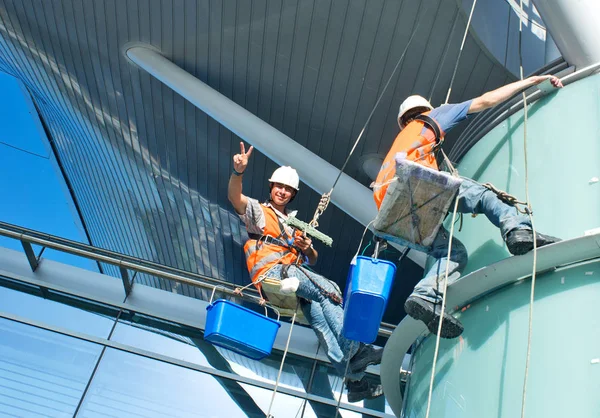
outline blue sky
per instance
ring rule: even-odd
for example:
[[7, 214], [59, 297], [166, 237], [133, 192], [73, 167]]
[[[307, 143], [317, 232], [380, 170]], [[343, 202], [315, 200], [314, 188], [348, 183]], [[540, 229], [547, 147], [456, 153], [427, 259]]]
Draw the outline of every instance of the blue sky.
[[[74, 240], [87, 242], [72, 201], [34, 107], [24, 86], [12, 77], [0, 72], [0, 158], [0, 220], [9, 223]], [[89, 260], [49, 250], [45, 250], [43, 257], [97, 271], [97, 265]], [[0, 236], [0, 246], [23, 251], [20, 243], [13, 239]]]

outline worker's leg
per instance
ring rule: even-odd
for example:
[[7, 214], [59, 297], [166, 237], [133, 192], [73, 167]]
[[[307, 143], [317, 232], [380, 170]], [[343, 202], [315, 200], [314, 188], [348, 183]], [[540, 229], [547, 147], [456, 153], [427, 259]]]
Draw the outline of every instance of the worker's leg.
[[489, 189], [469, 178], [464, 178], [460, 186], [458, 198], [458, 212], [465, 213], [483, 214], [497, 227], [498, 227], [503, 238], [513, 229], [522, 229], [531, 230], [531, 223], [529, 217], [518, 212], [514, 206], [507, 204], [500, 200], [496, 194]]
[[307, 269], [300, 269], [293, 265], [288, 268], [288, 277], [296, 277], [299, 281], [299, 285], [296, 291], [296, 296], [316, 302], [320, 305], [325, 323], [319, 323], [319, 327], [326, 327], [330, 330], [330, 334], [335, 337], [339, 346], [343, 353], [343, 358], [334, 358], [334, 361], [344, 362], [358, 352], [359, 344], [345, 338], [342, 333], [343, 321], [343, 309], [341, 305], [333, 301], [328, 294], [338, 296], [341, 300], [341, 295], [339, 289], [331, 282], [322, 276], [312, 272]]
[[[326, 350], [328, 358], [340, 376], [346, 376], [346, 383], [348, 390], [348, 398], [350, 402], [354, 402], [379, 396], [383, 393], [381, 385], [372, 383], [364, 379], [366, 365], [380, 363], [382, 349], [365, 349], [363, 345], [345, 338], [342, 333], [343, 321], [343, 309], [341, 305], [333, 300], [331, 294], [341, 298], [341, 292], [335, 284], [323, 277], [307, 269], [303, 269], [292, 265], [287, 268], [287, 278], [295, 277], [298, 281], [298, 286], [295, 292], [298, 297], [305, 299], [311, 302], [301, 304], [303, 312], [318, 338], [321, 344]], [[281, 274], [283, 266], [279, 265], [274, 267], [269, 273], [274, 275]], [[362, 367], [352, 367], [358, 365]]]
[[448, 258], [449, 234], [442, 226], [437, 234], [429, 254], [436, 262], [428, 269], [423, 279], [418, 283], [405, 303], [405, 310], [407, 314], [415, 319], [423, 321], [431, 333], [437, 333], [440, 316], [443, 317], [442, 338], [453, 338], [459, 336], [463, 330], [462, 323], [446, 312], [442, 313], [441, 308], [446, 270], [448, 270], [448, 285], [458, 280], [462, 271], [466, 265], [468, 258], [466, 249], [460, 241], [453, 237], [450, 258]]
[[450, 257], [448, 260], [449, 232], [443, 227], [441, 227], [434, 241], [431, 249], [427, 254], [435, 260], [433, 265], [428, 269], [423, 278], [415, 287], [411, 296], [416, 296], [433, 303], [440, 303], [442, 298], [442, 294], [446, 269], [448, 269], [448, 285], [452, 283], [458, 279], [468, 260], [468, 256], [467, 251], [463, 244], [455, 237], [453, 237]]
[[[463, 178], [458, 197], [459, 200], [458, 211], [462, 213], [469, 213], [484, 214], [494, 225], [498, 227], [510, 253], [514, 255], [519, 255], [524, 254], [533, 248], [533, 234], [530, 221], [529, 216], [519, 213], [514, 206], [507, 204], [500, 200], [496, 194], [482, 185], [468, 178]], [[537, 233], [536, 238], [537, 247], [540, 247], [560, 240], [557, 238]]]
[[[316, 334], [330, 361], [340, 376], [344, 376], [346, 369], [347, 355], [348, 351], [342, 348], [339, 343], [338, 336], [329, 324], [329, 322], [321, 304], [314, 301], [308, 301], [300, 304], [304, 315]], [[359, 380], [365, 372], [348, 377]], [[354, 342], [355, 349], [358, 349], [358, 342]], [[350, 345], [353, 343], [349, 341]]]
[[[312, 327], [322, 346], [326, 348], [327, 356], [339, 375], [342, 376], [346, 375], [345, 383], [347, 388], [347, 396], [349, 402], [357, 402], [364, 399], [372, 399], [383, 394], [382, 384], [372, 382], [366, 379], [364, 369], [353, 373], [351, 371], [352, 360], [347, 370], [346, 370], [348, 355], [339, 345], [337, 336], [330, 326], [322, 304], [315, 301], [305, 301], [300, 304], [304, 315]], [[359, 342], [350, 342], [355, 347], [359, 347]], [[360, 350], [354, 357], [361, 355]], [[368, 348], [363, 348], [364, 352]]]

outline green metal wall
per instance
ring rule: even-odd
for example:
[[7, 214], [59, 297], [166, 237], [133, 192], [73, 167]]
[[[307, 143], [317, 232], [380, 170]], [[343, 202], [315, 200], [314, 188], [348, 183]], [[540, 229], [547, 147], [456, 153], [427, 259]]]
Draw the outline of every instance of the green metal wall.
[[[526, 418], [572, 417], [585, 418], [600, 417], [600, 261], [561, 269], [538, 276], [534, 309], [533, 336], [526, 411]], [[581, 236], [585, 231], [600, 227], [600, 183], [592, 180], [600, 175], [600, 74], [574, 83], [530, 105], [527, 132], [530, 192], [536, 228], [540, 231], [566, 239]], [[442, 341], [433, 395], [431, 417], [485, 417], [512, 418], [520, 416], [527, 340], [530, 281], [526, 280], [500, 290], [473, 303], [463, 312], [457, 314], [466, 327], [460, 339]], [[489, 182], [525, 200], [525, 180], [523, 150], [523, 111], [512, 116], [494, 129], [469, 151], [459, 165], [460, 174], [484, 182]], [[481, 215], [474, 219], [466, 215], [462, 231], [456, 234], [469, 250], [470, 259], [466, 272], [470, 272], [509, 256], [497, 229]], [[408, 386], [405, 411], [407, 417], [424, 417], [425, 413], [435, 338], [426, 337], [414, 352], [412, 376]]]
[[[573, 83], [544, 98], [529, 105], [527, 131], [530, 194], [534, 215], [535, 225], [538, 231], [566, 239], [583, 235], [584, 231], [600, 227], [600, 183], [589, 183], [595, 177], [600, 177], [600, 74]], [[462, 160], [458, 167], [461, 175], [472, 178], [480, 182], [489, 182], [525, 201], [525, 186], [523, 118], [523, 110], [513, 115], [486, 135]], [[455, 234], [469, 249], [470, 262], [465, 274], [509, 256], [498, 231], [482, 214], [475, 218], [465, 215], [462, 231]]]

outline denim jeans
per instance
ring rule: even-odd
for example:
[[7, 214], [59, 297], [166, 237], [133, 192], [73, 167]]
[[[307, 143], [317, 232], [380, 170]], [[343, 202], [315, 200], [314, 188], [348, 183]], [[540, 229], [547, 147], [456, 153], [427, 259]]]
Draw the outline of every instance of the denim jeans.
[[[341, 297], [339, 289], [327, 279], [307, 269], [299, 269], [294, 265], [290, 265], [287, 273], [289, 277], [296, 277], [299, 281], [299, 286], [295, 295], [311, 302], [300, 304], [304, 315], [316, 334], [330, 361], [340, 376], [344, 376], [348, 359], [353, 357], [359, 349], [359, 343], [345, 338], [342, 334], [344, 312], [342, 306], [334, 302], [322, 293], [315, 283], [324, 290], [336, 293]], [[268, 276], [280, 278], [283, 265], [276, 265], [269, 271]], [[345, 375], [352, 380], [359, 380], [364, 376], [364, 372], [357, 374], [349, 374]], [[312, 281], [306, 276], [309, 275]]]
[[[443, 226], [439, 231], [428, 254], [436, 260], [426, 273], [423, 278], [415, 287], [411, 296], [416, 296], [434, 303], [439, 303], [442, 299], [443, 282], [448, 265], [448, 286], [458, 280], [468, 260], [467, 250], [457, 238], [452, 239], [452, 251], [448, 260], [449, 233]], [[529, 217], [518, 212], [515, 207], [502, 202], [495, 193], [478, 183], [468, 178], [463, 178], [458, 195], [458, 213], [484, 214], [499, 229], [503, 239], [514, 229], [532, 229]]]

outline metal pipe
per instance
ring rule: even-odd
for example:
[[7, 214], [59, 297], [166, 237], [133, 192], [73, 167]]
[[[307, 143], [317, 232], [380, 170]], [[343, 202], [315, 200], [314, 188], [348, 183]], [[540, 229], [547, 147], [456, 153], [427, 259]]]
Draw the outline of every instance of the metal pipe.
[[600, 24], [600, 2], [596, 0], [534, 0], [535, 5], [547, 28], [561, 53], [570, 64], [575, 65], [578, 69], [600, 61]]
[[[196, 278], [189, 278], [182, 275], [167, 271], [161, 267], [157, 268], [144, 265], [142, 260], [128, 260], [128, 258], [133, 258], [79, 243], [80, 248], [57, 242], [48, 235], [48, 239], [32, 236], [22, 232], [13, 231], [4, 227], [0, 227], [0, 235], [17, 239], [23, 242], [45, 246], [52, 249], [117, 266], [121, 268], [129, 269], [185, 284], [198, 287], [210, 289], [214, 288], [215, 286], [223, 288], [223, 292], [234, 296], [233, 289], [234, 285], [231, 283], [205, 276], [200, 276], [193, 273], [185, 273], [185, 275], [190, 275]], [[250, 290], [247, 292], [255, 295], [245, 296], [255, 302], [259, 299], [257, 291]], [[115, 255], [109, 255], [101, 254], [98, 252], [107, 252]]]
[[[212, 283], [210, 287], [214, 285], [225, 286], [233, 286], [231, 283], [210, 277], [145, 260], [78, 242], [2, 222], [0, 222], [0, 235], [9, 237], [36, 244], [47, 246], [54, 249], [98, 261], [104, 262], [118, 266], [123, 266], [127, 265], [140, 266], [151, 268], [157, 271], [172, 273], [174, 277], [185, 277], [200, 281], [206, 281]], [[250, 290], [247, 292], [258, 296], [258, 291]], [[192, 283], [197, 283], [193, 280]], [[136, 268], [133, 270], [140, 270]]]
[[[138, 66], [166, 85], [235, 134], [255, 147], [278, 164], [292, 166], [297, 170], [302, 181], [319, 193], [329, 192], [340, 170], [321, 158], [220, 93], [213, 89], [154, 50], [143, 46], [134, 46], [126, 50], [126, 56]], [[332, 203], [363, 225], [368, 225], [378, 214], [370, 189], [343, 173], [331, 197]], [[416, 263], [423, 266], [425, 261], [425, 254], [414, 251], [408, 256]], [[404, 247], [394, 246], [402, 250]]]

